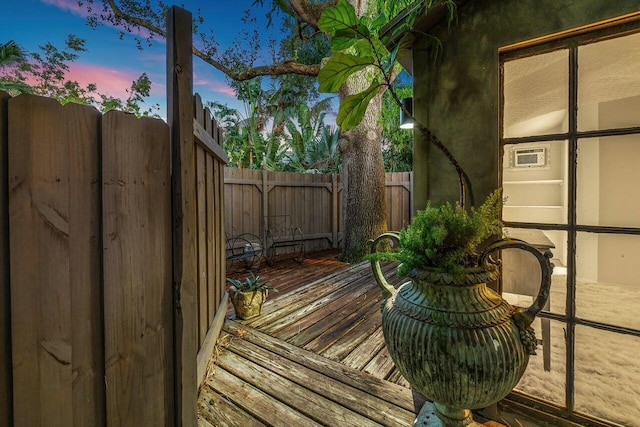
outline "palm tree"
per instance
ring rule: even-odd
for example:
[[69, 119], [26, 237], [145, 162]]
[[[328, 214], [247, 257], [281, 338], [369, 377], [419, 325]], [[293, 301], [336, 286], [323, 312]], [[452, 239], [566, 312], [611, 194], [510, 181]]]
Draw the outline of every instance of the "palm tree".
[[0, 44], [0, 67], [15, 65], [25, 61], [26, 59], [26, 55], [21, 47], [13, 40], [10, 40], [4, 44]]
[[[11, 68], [16, 67], [25, 62], [26, 62], [27, 55], [23, 49], [13, 40], [9, 40], [9, 41], [0, 45], [0, 69]], [[23, 81], [3, 75], [5, 76], [0, 77], [0, 90], [5, 91], [13, 95], [16, 95], [20, 93], [30, 92], [31, 88]]]
[[330, 173], [340, 172], [339, 132], [337, 128], [326, 125], [324, 119], [326, 110], [332, 99], [327, 98], [318, 102], [310, 108], [305, 104], [300, 105], [296, 115], [287, 121], [287, 130], [291, 137], [290, 148], [288, 155], [289, 168], [299, 172]]

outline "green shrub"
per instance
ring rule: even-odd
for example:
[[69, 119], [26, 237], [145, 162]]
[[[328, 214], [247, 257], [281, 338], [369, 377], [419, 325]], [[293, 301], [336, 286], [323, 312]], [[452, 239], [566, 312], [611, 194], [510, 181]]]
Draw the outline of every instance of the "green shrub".
[[428, 205], [425, 209], [418, 212], [409, 225], [399, 232], [400, 247], [395, 252], [371, 254], [370, 259], [395, 259], [401, 262], [397, 272], [401, 276], [405, 276], [414, 269], [427, 267], [438, 269], [443, 272], [453, 274], [460, 273], [463, 269], [478, 266], [479, 246], [492, 236], [501, 236], [503, 224], [499, 217], [502, 206], [501, 189], [496, 189], [478, 209], [472, 207], [468, 212], [458, 204], [445, 203], [437, 206]]

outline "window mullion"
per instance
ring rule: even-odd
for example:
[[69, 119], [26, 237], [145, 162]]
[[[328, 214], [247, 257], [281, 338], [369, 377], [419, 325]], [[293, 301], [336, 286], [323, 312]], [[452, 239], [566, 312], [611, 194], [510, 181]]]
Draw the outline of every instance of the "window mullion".
[[566, 347], [566, 405], [568, 410], [573, 413], [575, 406], [575, 321], [576, 309], [575, 305], [576, 285], [576, 242], [577, 238], [576, 229], [577, 183], [577, 125], [578, 103], [578, 52], [577, 47], [572, 47], [569, 51], [569, 86], [568, 91], [569, 98], [568, 102], [569, 110], [568, 165], [568, 187], [567, 214], [568, 234], [567, 297], [566, 306], [568, 322], [567, 326]]

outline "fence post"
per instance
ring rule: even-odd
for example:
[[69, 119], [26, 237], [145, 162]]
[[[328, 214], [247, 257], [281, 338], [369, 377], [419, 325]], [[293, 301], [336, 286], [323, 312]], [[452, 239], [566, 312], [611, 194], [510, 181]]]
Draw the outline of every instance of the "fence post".
[[262, 233], [266, 244], [266, 231], [268, 228], [268, 219], [269, 215], [268, 198], [268, 194], [270, 189], [268, 183], [267, 170], [261, 170], [262, 186], [262, 219], [263, 217], [262, 226]]
[[9, 259], [9, 229], [8, 206], [8, 125], [8, 115], [7, 106], [10, 96], [4, 92], [0, 92], [0, 227], [2, 231], [0, 239], [0, 359], [0, 425], [7, 426], [13, 425], [12, 415], [13, 411], [12, 393], [12, 374], [10, 306]]
[[339, 220], [338, 201], [339, 203], [338, 194], [338, 175], [334, 173], [332, 176], [332, 238], [332, 242], [333, 248], [338, 248], [338, 232]]
[[414, 172], [410, 170], [409, 175], [410, 186], [409, 195], [410, 199], [409, 206], [410, 210], [409, 215], [409, 219], [411, 220], [415, 213], [414, 208]]
[[167, 94], [168, 122], [171, 128], [172, 164], [173, 244], [174, 317], [175, 339], [175, 420], [177, 426], [195, 426], [197, 422], [197, 389], [198, 313], [197, 276], [195, 184], [193, 108], [192, 14], [179, 7], [174, 6], [169, 9], [167, 16]]

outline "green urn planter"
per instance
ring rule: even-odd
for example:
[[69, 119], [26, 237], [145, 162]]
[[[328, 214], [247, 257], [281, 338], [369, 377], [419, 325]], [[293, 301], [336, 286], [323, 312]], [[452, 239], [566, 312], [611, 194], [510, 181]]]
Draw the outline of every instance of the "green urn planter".
[[[375, 277], [386, 299], [382, 308], [385, 343], [398, 370], [413, 387], [434, 404], [426, 403], [413, 426], [463, 426], [474, 425], [470, 410], [486, 407], [504, 398], [519, 381], [527, 366], [530, 354], [535, 354], [536, 341], [531, 324], [548, 299], [552, 267], [549, 260], [551, 253], [544, 254], [521, 240], [504, 239], [490, 245], [480, 256], [479, 266], [464, 269], [454, 274], [444, 273], [436, 268], [414, 268], [408, 275], [411, 280], [401, 285], [397, 290], [387, 282], [381, 272], [379, 260], [373, 258], [371, 262]], [[542, 281], [540, 291], [532, 306], [525, 310], [512, 307], [485, 284], [499, 277], [499, 263], [490, 256], [497, 250], [515, 248], [530, 252], [539, 261], [542, 271]], [[376, 252], [381, 242], [390, 239], [397, 241], [398, 233], [385, 233], [372, 242], [372, 252]]]

